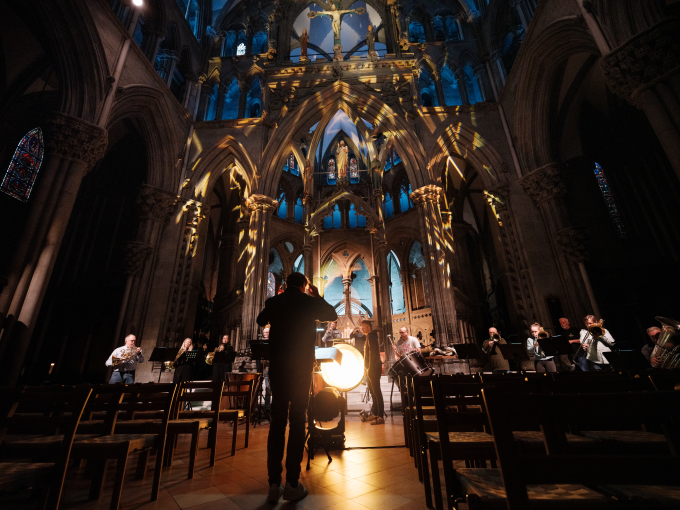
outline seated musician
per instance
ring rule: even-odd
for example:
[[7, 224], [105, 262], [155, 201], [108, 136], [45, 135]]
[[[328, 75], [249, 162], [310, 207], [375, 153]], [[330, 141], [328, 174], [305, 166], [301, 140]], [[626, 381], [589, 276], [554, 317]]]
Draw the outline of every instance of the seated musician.
[[610, 368], [609, 363], [602, 353], [609, 352], [614, 345], [615, 341], [609, 332], [601, 325], [604, 334], [601, 336], [593, 336], [588, 329], [599, 324], [593, 315], [589, 315], [584, 318], [586, 329], [580, 331], [580, 340], [583, 348], [586, 353], [586, 370], [605, 370]]
[[653, 351], [656, 346], [656, 342], [660, 336], [662, 332], [661, 328], [654, 326], [647, 329], [647, 334], [649, 339], [642, 348], [641, 351], [643, 355], [649, 362], [652, 367], [660, 367], [662, 362], [661, 358], [657, 356], [653, 357], [652, 356]]
[[492, 327], [488, 329], [489, 334], [489, 338], [483, 342], [482, 350], [489, 356], [489, 363], [491, 371], [497, 373], [504, 372], [508, 372], [510, 369], [508, 361], [504, 357], [496, 345], [500, 344], [504, 345], [508, 343], [500, 335], [496, 327]]
[[[116, 348], [105, 363], [106, 366], [114, 366], [113, 371], [108, 384], [122, 383], [127, 384], [134, 384], [135, 380], [135, 376], [136, 364], [144, 362], [144, 356], [141, 349], [135, 346], [136, 339], [135, 335], [130, 334], [125, 337], [125, 345], [121, 347]], [[113, 362], [114, 357], [117, 358], [115, 365]]]
[[532, 336], [527, 339], [527, 353], [533, 357], [535, 369], [537, 373], [552, 373], [556, 372], [556, 367], [554, 361], [553, 356], [547, 356], [540, 347], [538, 339], [540, 333], [546, 333], [538, 322], [531, 325], [531, 334]]
[[409, 331], [407, 327], [402, 327], [399, 331], [400, 336], [396, 343], [393, 347], [395, 354], [398, 359], [406, 355], [411, 352], [415, 351], [420, 352], [420, 343], [417, 338], [409, 335]]
[[325, 347], [332, 347], [334, 340], [342, 338], [342, 332], [336, 328], [337, 324], [334, 320], [328, 324], [327, 329], [322, 338], [322, 342]]

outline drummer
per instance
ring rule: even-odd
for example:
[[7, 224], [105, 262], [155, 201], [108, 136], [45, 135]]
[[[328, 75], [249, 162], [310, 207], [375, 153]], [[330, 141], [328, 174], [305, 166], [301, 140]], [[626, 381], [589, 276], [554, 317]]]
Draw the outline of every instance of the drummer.
[[419, 340], [415, 337], [409, 335], [409, 331], [407, 327], [402, 327], [399, 331], [400, 336], [396, 343], [393, 347], [395, 354], [398, 359], [406, 355], [411, 352], [415, 351], [420, 353], [420, 345]]

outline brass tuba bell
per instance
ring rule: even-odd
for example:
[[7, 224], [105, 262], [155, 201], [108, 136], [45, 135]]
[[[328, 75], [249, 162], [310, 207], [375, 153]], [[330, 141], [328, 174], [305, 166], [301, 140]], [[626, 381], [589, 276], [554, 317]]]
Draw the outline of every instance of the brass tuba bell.
[[656, 319], [662, 324], [662, 333], [655, 342], [656, 344], [650, 357], [657, 357], [661, 358], [661, 368], [668, 369], [676, 369], [680, 368], [680, 346], [675, 339], [680, 333], [680, 322], [673, 319], [657, 316]]

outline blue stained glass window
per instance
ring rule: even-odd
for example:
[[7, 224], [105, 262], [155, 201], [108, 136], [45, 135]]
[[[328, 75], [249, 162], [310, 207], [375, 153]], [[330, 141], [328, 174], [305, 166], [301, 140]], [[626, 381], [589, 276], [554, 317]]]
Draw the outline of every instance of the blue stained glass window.
[[277, 215], [281, 218], [286, 219], [287, 217], [287, 201], [284, 193], [281, 193], [279, 199], [279, 207], [277, 213]]
[[335, 159], [332, 158], [328, 160], [328, 161], [327, 167], [328, 175], [327, 179], [330, 185], [331, 184], [336, 180], [336, 164]]
[[393, 215], [394, 209], [392, 198], [390, 194], [391, 193], [386, 193], [384, 197], [384, 216], [385, 220], [391, 219]]
[[386, 161], [384, 167], [385, 172], [389, 171], [393, 166], [395, 166], [401, 162], [401, 159], [394, 148], [391, 148], [387, 156]]
[[413, 205], [410, 199], [410, 195], [412, 191], [410, 183], [408, 185], [408, 193], [405, 187], [401, 187], [399, 200], [400, 202], [400, 209], [402, 213], [413, 207]]
[[43, 159], [44, 145], [41, 128], [35, 128], [26, 134], [19, 143], [0, 187], [1, 191], [23, 202], [27, 202], [33, 187]]
[[302, 198], [298, 196], [295, 203], [294, 214], [295, 222], [298, 223], [303, 223], [304, 209]]
[[267, 286], [267, 298], [275, 297], [276, 293], [276, 280], [274, 274], [271, 272], [268, 273]]
[[287, 171], [294, 175], [299, 176], [300, 174], [299, 165], [298, 167], [297, 161], [294, 156], [292, 152], [288, 158], [286, 164], [283, 171]]
[[614, 196], [607, 179], [601, 166], [596, 161], [594, 168], [594, 172], [598, 182], [599, 187], [608, 208], [608, 211], [617, 231], [619, 238], [627, 238], [627, 233], [617, 206]]
[[356, 158], [351, 158], [349, 167], [350, 169], [350, 179], [354, 179], [358, 180], [359, 176], [359, 173], [358, 166]]

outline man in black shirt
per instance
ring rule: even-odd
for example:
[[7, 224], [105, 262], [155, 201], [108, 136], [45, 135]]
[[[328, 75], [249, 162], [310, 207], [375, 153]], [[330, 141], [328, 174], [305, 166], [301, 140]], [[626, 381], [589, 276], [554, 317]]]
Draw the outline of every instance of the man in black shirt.
[[[268, 498], [269, 503], [276, 503], [281, 495], [287, 502], [304, 498], [307, 494], [306, 488], [298, 482], [304, 450], [306, 411], [308, 405], [311, 379], [315, 357], [316, 321], [333, 321], [337, 319], [335, 309], [320, 296], [316, 287], [310, 284], [302, 273], [294, 272], [287, 277], [287, 286], [284, 292], [267, 300], [264, 308], [257, 317], [257, 325], [264, 326], [270, 323], [269, 340], [270, 363], [269, 370], [269, 379], [272, 392], [271, 419], [267, 448], [268, 454], [267, 464], [270, 488]], [[286, 489], [281, 488], [286, 425], [289, 419], [290, 423], [286, 460]]]
[[368, 388], [371, 395], [372, 402], [371, 415], [367, 421], [371, 421], [371, 425], [379, 425], [384, 424], [384, 402], [380, 386], [380, 382], [382, 373], [382, 363], [380, 355], [380, 347], [377, 335], [372, 329], [372, 323], [365, 319], [361, 324], [361, 328], [365, 339], [364, 348], [364, 363]]
[[572, 356], [560, 355], [559, 359], [562, 367], [567, 366], [569, 371], [573, 371], [575, 366], [570, 363], [573, 358], [573, 354], [576, 354], [580, 346], [580, 329], [575, 327], [571, 327], [568, 319], [564, 318], [559, 318], [559, 327], [556, 328], [555, 336], [560, 336], [566, 338], [569, 342], [572, 349]]

